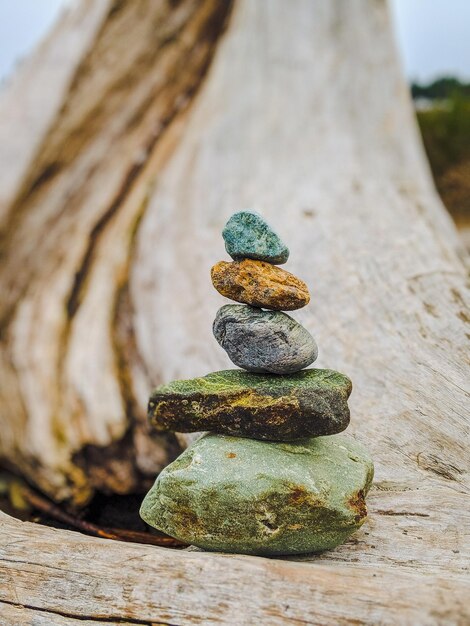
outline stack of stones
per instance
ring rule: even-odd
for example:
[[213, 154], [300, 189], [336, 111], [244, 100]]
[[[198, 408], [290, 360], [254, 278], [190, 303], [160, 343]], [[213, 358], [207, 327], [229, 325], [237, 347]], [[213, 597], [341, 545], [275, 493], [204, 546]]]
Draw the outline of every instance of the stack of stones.
[[217, 313], [213, 327], [215, 337], [238, 369], [215, 372], [201, 378], [175, 382], [156, 388], [149, 401], [149, 416], [156, 429], [183, 432], [208, 431], [162, 471], [142, 504], [141, 515], [148, 524], [180, 540], [208, 550], [263, 555], [281, 555], [321, 551], [337, 546], [362, 524], [366, 516], [365, 497], [372, 481], [373, 465], [366, 451], [354, 439], [338, 434], [349, 425], [348, 399], [352, 388], [351, 381], [343, 374], [327, 369], [304, 369], [317, 358], [317, 346], [309, 332], [283, 311], [297, 309], [306, 305], [310, 298], [306, 283], [277, 266], [287, 261], [290, 251], [258, 213], [244, 211], [232, 215], [223, 232], [227, 252], [234, 262], [219, 262], [212, 269], [212, 283], [222, 295], [242, 304], [226, 304]]

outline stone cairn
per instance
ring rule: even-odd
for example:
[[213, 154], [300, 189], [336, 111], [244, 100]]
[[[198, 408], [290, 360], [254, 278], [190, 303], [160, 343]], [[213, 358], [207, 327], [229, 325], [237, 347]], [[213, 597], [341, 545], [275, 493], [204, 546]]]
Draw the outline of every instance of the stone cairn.
[[234, 262], [220, 261], [211, 270], [213, 285], [222, 295], [243, 304], [227, 304], [218, 311], [213, 327], [215, 337], [235, 365], [241, 368], [211, 373], [201, 378], [175, 382], [158, 387], [149, 400], [149, 418], [156, 429], [183, 432], [208, 431], [162, 471], [141, 505], [141, 516], [150, 525], [182, 541], [208, 550], [263, 555], [283, 555], [321, 551], [336, 547], [364, 522], [366, 515], [365, 498], [373, 478], [373, 465], [365, 449], [352, 438], [336, 434], [346, 429], [349, 423], [348, 399], [352, 388], [351, 381], [343, 374], [328, 369], [306, 369], [317, 357], [317, 346], [309, 332], [282, 310], [295, 310], [308, 304], [310, 295], [304, 282], [277, 266], [288, 261], [289, 250], [261, 216], [251, 211], [241, 211], [230, 218], [223, 231], [226, 249]]

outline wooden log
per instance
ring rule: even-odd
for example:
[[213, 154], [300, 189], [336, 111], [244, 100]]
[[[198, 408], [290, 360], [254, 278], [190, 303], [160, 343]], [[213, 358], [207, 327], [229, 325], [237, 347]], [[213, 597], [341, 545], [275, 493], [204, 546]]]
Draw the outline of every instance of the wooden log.
[[[165, 159], [168, 146], [162, 146], [170, 129], [176, 127], [204, 77], [231, 4], [208, 0], [111, 2], [104, 16], [102, 0], [94, 0], [92, 12], [100, 14], [93, 21], [88, 13], [90, 0], [55, 33], [62, 46], [78, 29], [87, 43], [79, 64], [75, 55], [69, 65], [68, 85], [53, 123], [36, 123], [28, 153], [20, 127], [15, 121], [40, 115], [29, 100], [13, 102], [8, 95], [0, 108], [0, 119], [11, 119], [13, 125], [2, 146], [7, 161], [10, 154], [30, 154], [29, 168], [24, 172], [24, 158], [18, 160], [15, 176], [20, 182], [9, 204], [3, 208], [0, 323], [2, 348], [0, 359], [0, 456], [11, 466], [57, 500], [70, 499], [76, 505], [85, 504], [96, 488], [116, 494], [143, 489], [178, 450], [174, 438], [152, 435], [146, 424], [146, 401], [152, 382], [134, 344], [133, 327], [134, 310], [128, 294], [129, 274], [137, 225], [147, 203], [152, 177]], [[55, 62], [55, 35], [25, 67], [26, 79], [14, 83], [34, 92], [44, 86], [34, 78], [32, 68]], [[64, 89], [64, 69], [59, 77], [52, 71], [46, 90]], [[22, 110], [14, 118], [10, 113], [15, 105]], [[93, 45], [88, 44], [93, 31]]]
[[[397, 561], [383, 559], [380, 543], [372, 552], [374, 563], [360, 557], [366, 549], [363, 544], [351, 561], [341, 562], [338, 557], [304, 562], [173, 550], [85, 537], [79, 534], [23, 523], [0, 514], [0, 603], [28, 608], [35, 617], [45, 610], [51, 617], [50, 625], [61, 624], [62, 617], [86, 620], [176, 624], [267, 624], [274, 626], [285, 624], [464, 624], [470, 619], [468, 600], [469, 580], [438, 565], [431, 569], [415, 560], [416, 566], [406, 563], [406, 549], [402, 546], [401, 556]], [[402, 530], [413, 525], [413, 518], [405, 513], [400, 520], [401, 530], [394, 523], [388, 539], [400, 545]]]
[[[23, 606], [18, 606], [0, 602], [0, 614], [4, 624], [10, 624], [16, 626], [94, 626], [104, 623], [100, 618], [94, 619], [85, 619], [72, 617], [46, 611], [33, 609]], [[110, 626], [137, 626], [146, 623], [141, 621], [137, 622], [123, 621], [119, 620], [119, 622], [106, 620], [106, 624], [110, 624]], [[155, 624], [148, 623], [149, 626], [159, 626]]]
[[[367, 445], [376, 461], [376, 482], [369, 499], [370, 521], [345, 545], [323, 556], [288, 561], [200, 553], [117, 543], [20, 523], [2, 515], [0, 601], [71, 618], [175, 623], [468, 624], [468, 388], [469, 291], [456, 233], [434, 190], [417, 135], [408, 93], [398, 67], [386, 4], [381, 0], [291, 0], [236, 1], [230, 15], [226, 3], [207, 2], [148, 3], [166, 15], [150, 33], [144, 28], [140, 2], [119, 4], [120, 10], [108, 14], [83, 66], [86, 70], [66, 99], [70, 103], [52, 128], [16, 199], [0, 274], [2, 288], [1, 453], [4, 459], [57, 499], [85, 502], [95, 488], [124, 492], [137, 489], [169, 457], [144, 429], [144, 405], [151, 384], [231, 366], [211, 335], [211, 321], [223, 300], [210, 287], [208, 270], [224, 253], [219, 231], [232, 211], [248, 206], [260, 206], [293, 250], [287, 268], [308, 282], [313, 302], [296, 316], [316, 337], [320, 350], [318, 365], [345, 371], [353, 380], [351, 433]], [[151, 62], [143, 60], [154, 35], [178, 17], [183, 23]], [[120, 51], [125, 63], [115, 77], [116, 64], [102, 66], [109, 46]], [[129, 56], [117, 44], [123, 32], [130, 36]]]
[[45, 137], [51, 126], [53, 126], [68, 95], [71, 85], [82, 61], [93, 45], [111, 7], [111, 0], [96, 1], [92, 0], [83, 0], [70, 10], [64, 12], [52, 31], [40, 45], [33, 55], [22, 62], [21, 67], [9, 80], [8, 89], [4, 89], [0, 94], [0, 107], [2, 114], [0, 118], [0, 212], [0, 225], [5, 222], [24, 179], [41, 149]]

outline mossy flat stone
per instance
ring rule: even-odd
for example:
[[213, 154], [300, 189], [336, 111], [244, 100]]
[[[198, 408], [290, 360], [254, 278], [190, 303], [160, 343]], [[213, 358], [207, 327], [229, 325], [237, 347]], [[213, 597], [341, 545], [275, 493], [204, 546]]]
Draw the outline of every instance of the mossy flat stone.
[[240, 261], [228, 262], [222, 261], [213, 266], [211, 270], [211, 279], [216, 290], [222, 295], [235, 301], [256, 307], [283, 311], [299, 309], [306, 305], [310, 300], [309, 290], [304, 282], [292, 274], [281, 268], [266, 262], [248, 259]]
[[217, 313], [213, 326], [213, 333], [218, 342], [226, 351], [232, 362], [237, 366], [254, 373], [273, 373], [281, 375], [294, 373], [307, 367], [313, 363], [317, 357], [318, 351], [316, 343], [310, 333], [300, 324], [287, 314], [279, 311], [268, 311], [245, 305], [230, 304], [221, 307]]
[[261, 260], [274, 264], [282, 264], [286, 262], [289, 256], [289, 250], [280, 238], [263, 218], [258, 213], [251, 211], [241, 211], [234, 214], [228, 221], [222, 232], [227, 253], [235, 260], [246, 258]]
[[140, 514], [148, 524], [180, 540], [208, 550], [261, 555], [284, 555], [322, 551], [334, 548], [345, 541], [364, 521], [367, 514], [365, 498], [373, 478], [373, 464], [365, 448], [353, 439], [342, 435], [304, 439], [295, 443], [273, 443], [209, 434], [199, 439], [160, 474], [142, 504]]
[[348, 426], [350, 416], [347, 400], [353, 387], [349, 378], [337, 371], [321, 369], [310, 369], [283, 376], [272, 374], [256, 374], [234, 369], [212, 373], [200, 378], [173, 382], [159, 387], [153, 392], [149, 400], [148, 415], [153, 425], [159, 430], [169, 430], [180, 432], [212, 431], [217, 433], [275, 441], [287, 441], [308, 436], [330, 435], [340, 432]]

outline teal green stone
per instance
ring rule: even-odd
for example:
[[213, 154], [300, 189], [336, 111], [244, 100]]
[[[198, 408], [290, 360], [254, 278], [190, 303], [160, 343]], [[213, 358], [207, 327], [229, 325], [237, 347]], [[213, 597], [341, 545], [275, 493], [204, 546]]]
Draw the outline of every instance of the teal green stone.
[[247, 258], [264, 261], [273, 264], [282, 264], [286, 262], [289, 256], [289, 250], [280, 238], [260, 215], [251, 211], [242, 211], [234, 214], [228, 221], [222, 232], [227, 253], [235, 260]]
[[367, 515], [365, 499], [373, 478], [373, 464], [365, 448], [352, 438], [342, 435], [302, 439], [294, 443], [276, 443], [210, 434], [203, 436], [161, 472], [142, 504], [140, 514], [148, 524], [182, 541], [208, 550], [259, 555], [284, 555], [324, 551], [342, 544], [364, 521]]

